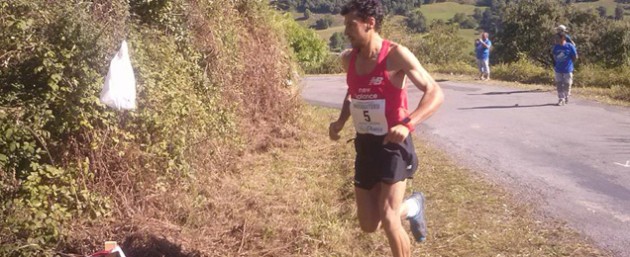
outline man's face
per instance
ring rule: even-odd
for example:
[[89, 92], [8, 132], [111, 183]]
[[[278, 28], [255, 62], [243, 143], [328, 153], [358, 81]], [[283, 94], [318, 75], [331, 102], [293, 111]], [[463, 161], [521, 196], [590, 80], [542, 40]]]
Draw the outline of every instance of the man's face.
[[488, 39], [488, 34], [484, 32], [485, 33], [481, 33], [481, 38], [484, 40]]
[[370, 25], [359, 17], [353, 12], [352, 12], [344, 16], [345, 31], [344, 32], [348, 38], [353, 48], [360, 47], [366, 45], [368, 40], [369, 40], [368, 33]]
[[565, 37], [561, 35], [556, 35], [555, 38], [556, 44], [563, 45], [565, 41]]

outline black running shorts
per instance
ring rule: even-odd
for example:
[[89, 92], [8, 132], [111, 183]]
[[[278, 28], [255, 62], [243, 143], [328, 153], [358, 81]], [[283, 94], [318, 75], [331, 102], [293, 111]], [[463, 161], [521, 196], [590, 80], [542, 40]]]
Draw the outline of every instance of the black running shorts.
[[418, 166], [418, 160], [410, 134], [401, 144], [391, 143], [383, 145], [384, 136], [377, 136], [369, 134], [357, 134], [355, 141], [356, 156], [355, 165], [355, 179], [354, 183], [356, 187], [369, 190], [375, 185], [380, 182], [391, 184], [410, 178], [412, 178]]

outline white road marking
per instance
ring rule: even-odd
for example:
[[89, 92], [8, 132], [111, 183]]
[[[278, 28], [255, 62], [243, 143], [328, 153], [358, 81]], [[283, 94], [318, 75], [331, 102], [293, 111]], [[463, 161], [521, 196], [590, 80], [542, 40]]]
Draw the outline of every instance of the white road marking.
[[628, 161], [624, 164], [623, 164], [615, 162], [615, 164], [619, 165], [623, 167], [630, 168], [630, 161]]

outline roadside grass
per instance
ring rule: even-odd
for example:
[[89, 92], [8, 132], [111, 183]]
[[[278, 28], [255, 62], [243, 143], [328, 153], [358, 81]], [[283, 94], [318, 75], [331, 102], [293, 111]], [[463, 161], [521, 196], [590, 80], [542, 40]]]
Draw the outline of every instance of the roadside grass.
[[[489, 81], [479, 81], [476, 74], [471, 75], [470, 73], [463, 74], [456, 72], [445, 72], [441, 71], [437, 68], [429, 69], [433, 77], [437, 80], [443, 80], [483, 84], [502, 87], [510, 87], [527, 89], [532, 90], [537, 90], [556, 91], [554, 84], [529, 83], [523, 83], [512, 80], [497, 80], [494, 78]], [[584, 86], [574, 86], [572, 88], [572, 97], [576, 97], [582, 99], [593, 100], [601, 103], [620, 106], [630, 107], [630, 101], [620, 99], [620, 96], [630, 96], [630, 88], [626, 87], [618, 86], [607, 88]], [[554, 78], [549, 77], [549, 81]]]
[[[352, 180], [354, 151], [352, 143], [346, 141], [353, 138], [353, 131], [349, 122], [339, 142], [329, 141], [327, 134], [328, 123], [336, 118], [338, 110], [305, 106], [300, 111], [301, 127], [297, 140], [281, 148], [276, 148], [267, 153], [250, 156], [238, 175], [228, 180], [234, 189], [225, 192], [231, 199], [244, 201], [248, 207], [231, 213], [232, 218], [243, 223], [225, 236], [234, 246], [228, 255], [253, 256], [390, 256], [386, 238], [382, 233], [366, 234], [359, 230], [355, 211]], [[413, 256], [607, 256], [575, 233], [556, 222], [536, 218], [530, 205], [517, 204], [508, 193], [478, 177], [476, 173], [453, 164], [445, 154], [427, 146], [423, 140], [415, 138], [416, 147], [421, 160], [419, 171], [409, 190], [423, 190], [427, 196], [427, 211], [430, 233], [427, 243], [413, 245]], [[236, 202], [228, 204], [243, 205]]]

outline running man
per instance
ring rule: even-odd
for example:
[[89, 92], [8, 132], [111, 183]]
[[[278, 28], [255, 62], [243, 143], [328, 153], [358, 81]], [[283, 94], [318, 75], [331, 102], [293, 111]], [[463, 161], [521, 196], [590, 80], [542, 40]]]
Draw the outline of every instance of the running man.
[[[441, 88], [421, 65], [418, 60], [406, 47], [383, 39], [379, 34], [384, 14], [383, 8], [379, 0], [351, 0], [343, 8], [341, 13], [344, 17], [345, 33], [352, 45], [352, 49], [342, 53], [342, 62], [347, 74], [348, 91], [338, 120], [330, 124], [329, 130], [331, 139], [337, 140], [344, 125], [351, 115], [356, 131], [355, 148], [357, 153], [355, 163], [355, 193], [359, 223], [362, 230], [371, 233], [382, 227], [388, 239], [393, 256], [411, 256], [410, 240], [402, 225], [401, 217], [409, 220], [414, 239], [419, 242], [424, 241], [427, 235], [426, 224], [424, 217], [424, 196], [420, 193], [414, 193], [403, 202], [406, 186], [406, 180], [412, 177], [418, 165], [418, 160], [412, 143], [411, 134], [415, 126], [428, 118], [438, 109], [444, 98]], [[405, 86], [408, 77], [424, 94], [417, 108], [410, 113], [407, 107], [407, 92]]]

